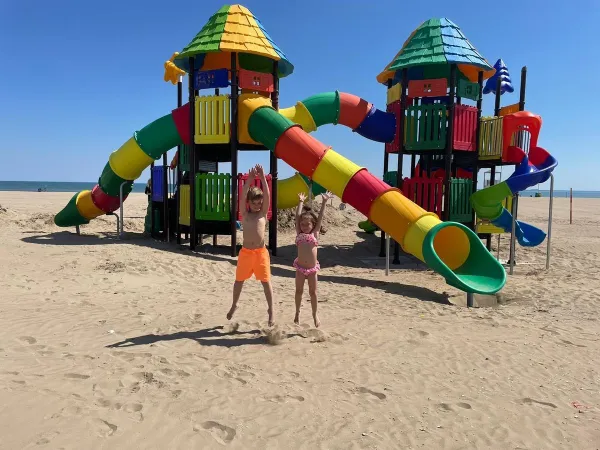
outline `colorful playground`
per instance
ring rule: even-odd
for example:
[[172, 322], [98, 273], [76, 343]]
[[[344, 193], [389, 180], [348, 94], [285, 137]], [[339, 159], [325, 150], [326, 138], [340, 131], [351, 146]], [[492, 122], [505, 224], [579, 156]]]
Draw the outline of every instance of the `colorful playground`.
[[[98, 217], [119, 210], [141, 173], [151, 166], [151, 193], [150, 216], [153, 236], [167, 241], [174, 235], [179, 245], [187, 235], [193, 251], [203, 235], [231, 235], [231, 254], [235, 257], [239, 217], [238, 196], [248, 175], [238, 172], [238, 151], [271, 151], [268, 181], [271, 188], [269, 250], [277, 255], [277, 218], [280, 210], [296, 207], [299, 192], [313, 197], [328, 190], [366, 217], [356, 226], [369, 233], [380, 232], [382, 258], [387, 235], [394, 241], [394, 262], [398, 261], [400, 249], [422, 261], [450, 285], [467, 293], [496, 294], [507, 282], [506, 268], [490, 251], [490, 239], [493, 234], [509, 233], [523, 247], [539, 246], [548, 238], [545, 231], [515, 219], [518, 193], [549, 180], [558, 161], [538, 145], [542, 124], [541, 115], [525, 110], [526, 67], [522, 69], [519, 102], [501, 107], [502, 96], [515, 90], [502, 59], [491, 65], [474, 47], [456, 24], [445, 18], [428, 19], [412, 32], [398, 53], [376, 75], [376, 81], [388, 90], [385, 110], [349, 92], [321, 92], [282, 109], [279, 104], [279, 79], [292, 75], [295, 68], [255, 16], [242, 5], [230, 5], [216, 12], [191, 42], [165, 62], [165, 81], [178, 86], [178, 107], [132, 134], [131, 138], [110, 155], [95, 187], [77, 193], [53, 220], [58, 227], [79, 227]], [[381, 143], [384, 160], [384, 172], [379, 177], [343, 156], [343, 152], [318, 141], [310, 134], [325, 125], [342, 125], [365, 139]], [[483, 97], [488, 94], [496, 100], [493, 117], [482, 117]], [[279, 180], [277, 175], [279, 159], [297, 171], [292, 177]], [[497, 183], [496, 169], [503, 166], [514, 166], [513, 174]], [[480, 170], [490, 170], [489, 185], [478, 190]], [[183, 101], [183, 78], [188, 77], [188, 102]], [[219, 172], [219, 163], [231, 163], [231, 174]], [[389, 154], [398, 155], [398, 167], [390, 168]], [[178, 152], [170, 165], [166, 153], [176, 147]], [[402, 166], [406, 154], [412, 159], [409, 170]]]

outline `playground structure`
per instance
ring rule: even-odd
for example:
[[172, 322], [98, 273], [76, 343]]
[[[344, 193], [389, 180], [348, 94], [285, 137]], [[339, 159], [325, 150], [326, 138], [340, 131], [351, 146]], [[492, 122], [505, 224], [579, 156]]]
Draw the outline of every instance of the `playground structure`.
[[[299, 191], [316, 195], [328, 189], [367, 217], [368, 221], [396, 240], [396, 256], [400, 246], [443, 276], [449, 284], [469, 293], [495, 293], [505, 285], [507, 273], [474, 232], [474, 217], [469, 212], [469, 199], [478, 217], [502, 228], [512, 217], [502, 205], [504, 198], [547, 179], [557, 162], [544, 150], [536, 146], [542, 119], [524, 110], [501, 117], [502, 144], [491, 145], [493, 160], [518, 165], [514, 176], [499, 184], [473, 194], [478, 171], [474, 169], [470, 183], [453, 181], [449, 174], [480, 160], [477, 144], [482, 130], [481, 106], [482, 82], [496, 72], [464, 37], [456, 25], [446, 19], [431, 19], [420, 26], [377, 80], [388, 85], [388, 111], [381, 111], [363, 98], [337, 91], [314, 95], [289, 108], [278, 109], [279, 79], [293, 73], [293, 66], [251, 12], [241, 5], [225, 6], [214, 14], [194, 39], [165, 64], [165, 80], [178, 85], [178, 107], [140, 130], [111, 155], [95, 188], [77, 193], [55, 219], [57, 226], [77, 226], [119, 208], [143, 170], [152, 164], [152, 221], [167, 240], [170, 234], [169, 211], [175, 210], [177, 240], [185, 233], [190, 235], [190, 249], [195, 248], [201, 235], [231, 235], [231, 253], [235, 256], [238, 212], [238, 194], [245, 175], [237, 172], [237, 151], [271, 150], [269, 182], [272, 190], [269, 235], [270, 251], [277, 254], [277, 209], [295, 207]], [[385, 143], [385, 182], [308, 134], [325, 124], [343, 125], [369, 140]], [[423, 154], [418, 170], [413, 163], [411, 178], [424, 170], [430, 175], [434, 155], [442, 155], [446, 175], [441, 187], [447, 195], [419, 196], [419, 183], [401, 180], [403, 153]], [[414, 39], [434, 31], [444, 40], [450, 31], [455, 49], [428, 63], [408, 56]], [[175, 190], [169, 188], [166, 151], [177, 146]], [[541, 239], [535, 228], [519, 222], [520, 242], [526, 245], [533, 245]], [[513, 134], [526, 128], [532, 133], [529, 155], [512, 143]], [[298, 171], [287, 180], [278, 180], [276, 165], [279, 158]], [[388, 154], [396, 152], [400, 156], [395, 183], [388, 169]], [[182, 104], [182, 76], [188, 73], [188, 104]], [[231, 162], [233, 175], [218, 173], [219, 162]], [[477, 100], [477, 107], [460, 104], [463, 97]], [[199, 95], [202, 90], [214, 90], [214, 95]], [[463, 216], [450, 215], [451, 206]], [[434, 192], [440, 189], [439, 181], [433, 181]], [[162, 155], [163, 166], [153, 165]], [[461, 152], [469, 164], [459, 162]]]

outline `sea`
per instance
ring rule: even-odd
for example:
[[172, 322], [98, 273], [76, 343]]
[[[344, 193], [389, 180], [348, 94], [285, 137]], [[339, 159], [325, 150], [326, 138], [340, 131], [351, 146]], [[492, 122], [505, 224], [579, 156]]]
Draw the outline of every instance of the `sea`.
[[[49, 192], [78, 192], [82, 190], [91, 189], [95, 186], [96, 182], [61, 182], [39, 181], [0, 181], [0, 191], [21, 191], [36, 192], [40, 191]], [[600, 191], [573, 190], [573, 198], [600, 198]], [[538, 192], [543, 197], [549, 197], [549, 190], [545, 190], [530, 189], [521, 192], [520, 196], [535, 196]], [[569, 197], [570, 190], [554, 190], [554, 195], [556, 198], [563, 197]], [[145, 189], [145, 183], [134, 183], [133, 188], [133, 192], [143, 193]]]

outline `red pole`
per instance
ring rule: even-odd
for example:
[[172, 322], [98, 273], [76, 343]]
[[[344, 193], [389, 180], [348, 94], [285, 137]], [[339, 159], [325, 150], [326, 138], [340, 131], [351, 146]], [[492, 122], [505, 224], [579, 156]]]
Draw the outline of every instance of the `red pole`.
[[573, 216], [572, 206], [573, 202], [573, 191], [571, 187], [570, 189], [570, 224], [572, 224]]

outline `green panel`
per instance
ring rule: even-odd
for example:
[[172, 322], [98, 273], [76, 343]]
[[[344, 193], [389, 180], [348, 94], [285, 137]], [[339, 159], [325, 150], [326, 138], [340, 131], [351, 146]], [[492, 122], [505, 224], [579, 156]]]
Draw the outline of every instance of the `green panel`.
[[473, 192], [473, 181], [470, 179], [464, 179], [452, 178], [450, 181], [450, 205], [449, 220], [452, 221], [466, 223], [471, 221], [473, 216], [473, 211], [470, 202], [470, 198]]
[[[442, 222], [431, 229], [425, 238], [422, 248], [424, 259], [428, 266], [445, 278], [448, 284], [466, 292], [485, 294], [493, 294], [499, 291], [506, 284], [506, 271], [500, 262], [487, 250], [482, 242], [474, 232], [462, 224], [449, 222]], [[448, 226], [453, 226], [462, 229], [469, 239], [469, 253], [466, 262], [456, 270], [452, 270], [438, 257], [434, 247], [434, 238], [439, 231]]]
[[397, 187], [397, 171], [389, 171], [385, 173], [384, 172], [383, 180], [384, 182], [393, 187]]
[[250, 135], [255, 141], [260, 142], [274, 152], [276, 143], [280, 136], [288, 129], [295, 124], [270, 107], [261, 107], [252, 113], [248, 121], [248, 130]]
[[302, 101], [312, 116], [316, 126], [318, 127], [327, 124], [337, 124], [339, 119], [340, 106], [339, 93], [337, 91], [333, 92], [321, 93], [310, 97]]
[[218, 174], [211, 173], [207, 174], [196, 174], [196, 193], [195, 218], [202, 220], [229, 221], [231, 213], [231, 200], [230, 196], [231, 184], [231, 176], [228, 174]]
[[179, 161], [180, 170], [183, 171], [190, 171], [190, 150], [191, 146], [185, 145], [185, 144], [181, 146]]
[[411, 106], [407, 108], [407, 125], [406, 148], [409, 150], [437, 150], [446, 148], [447, 118], [447, 109], [445, 104], [430, 104], [428, 105], [421, 105]]
[[98, 183], [101, 188], [103, 192], [110, 196], [119, 197], [120, 193], [120, 187], [123, 182], [128, 183], [123, 186], [123, 196], [128, 195], [131, 191], [133, 187], [133, 181], [124, 179], [115, 174], [111, 168], [109, 163], [107, 163], [104, 168], [100, 177]]
[[163, 218], [160, 210], [155, 208], [154, 213], [154, 227], [153, 231], [154, 233], [158, 233], [163, 231], [162, 220]]
[[135, 138], [139, 146], [147, 155], [156, 160], [159, 159], [162, 154], [178, 145], [182, 144], [181, 138], [178, 132], [171, 114], [168, 114], [154, 121], [135, 133]]
[[464, 79], [460, 79], [458, 82], [458, 86], [457, 95], [462, 98], [467, 98], [476, 101], [479, 99], [480, 93], [480, 87], [478, 83], [470, 82]]
[[[321, 194], [327, 191], [327, 189], [322, 186], [314, 181], [312, 181], [312, 192], [313, 196], [316, 196]], [[300, 173], [299, 173], [302, 178], [309, 187], [311, 186], [311, 180], [306, 176]]]
[[79, 193], [76, 193], [71, 199], [68, 203], [54, 218], [54, 222], [56, 226], [63, 227], [74, 226], [79, 225], [88, 224], [89, 220], [85, 219], [79, 212], [76, 205], [76, 200]]

